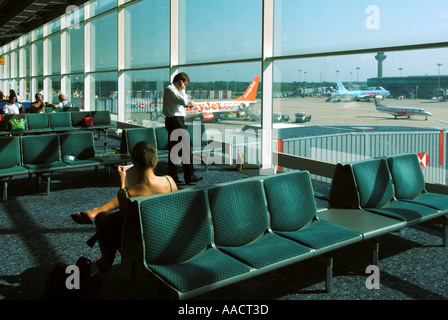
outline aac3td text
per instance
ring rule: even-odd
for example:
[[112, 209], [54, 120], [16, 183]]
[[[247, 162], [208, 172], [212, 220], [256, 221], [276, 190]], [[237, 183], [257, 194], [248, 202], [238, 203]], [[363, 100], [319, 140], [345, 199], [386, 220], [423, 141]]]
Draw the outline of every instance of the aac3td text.
[[213, 314], [230, 315], [264, 315], [268, 314], [268, 305], [225, 305], [219, 308], [195, 306], [190, 306], [187, 305], [179, 307], [178, 314], [181, 315], [202, 315], [208, 317]]

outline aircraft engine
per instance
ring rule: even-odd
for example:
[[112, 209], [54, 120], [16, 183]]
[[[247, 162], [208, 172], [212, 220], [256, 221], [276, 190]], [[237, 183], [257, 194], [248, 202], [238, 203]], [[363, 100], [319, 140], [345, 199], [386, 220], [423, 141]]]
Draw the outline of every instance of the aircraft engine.
[[211, 121], [215, 119], [215, 118], [214, 114], [206, 114], [204, 113], [200, 116], [202, 116], [202, 120], [205, 121]]

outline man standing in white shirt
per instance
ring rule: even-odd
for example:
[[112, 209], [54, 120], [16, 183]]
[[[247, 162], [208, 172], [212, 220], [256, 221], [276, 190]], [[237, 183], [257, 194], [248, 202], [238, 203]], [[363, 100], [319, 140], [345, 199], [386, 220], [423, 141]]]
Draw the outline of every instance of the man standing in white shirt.
[[[177, 164], [171, 161], [171, 154], [172, 148], [180, 141], [171, 141], [170, 137], [173, 131], [177, 129], [186, 129], [184, 121], [186, 116], [185, 107], [193, 105], [193, 101], [190, 102], [185, 90], [186, 86], [189, 82], [189, 76], [185, 73], [181, 72], [176, 75], [173, 80], [173, 83], [168, 86], [164, 91], [163, 100], [163, 112], [166, 118], [165, 121], [165, 126], [168, 133], [169, 140], [168, 143], [170, 155], [168, 158], [168, 173], [177, 184], [183, 181], [177, 176]], [[191, 150], [189, 150], [188, 164], [182, 161], [182, 165], [184, 170], [184, 175], [185, 183], [188, 184], [201, 181], [203, 178], [194, 176], [194, 168], [192, 158]]]

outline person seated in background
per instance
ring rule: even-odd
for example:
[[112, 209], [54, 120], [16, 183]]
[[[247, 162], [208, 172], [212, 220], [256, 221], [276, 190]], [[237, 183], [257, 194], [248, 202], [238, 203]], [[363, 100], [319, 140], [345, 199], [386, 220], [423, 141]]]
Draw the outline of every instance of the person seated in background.
[[[101, 258], [96, 260], [97, 265], [101, 271], [107, 271], [113, 264], [117, 250], [121, 247], [121, 243], [122, 229], [125, 215], [128, 207], [131, 202], [130, 197], [153, 195], [172, 192], [178, 190], [177, 186], [174, 181], [170, 176], [158, 176], [153, 172], [157, 164], [157, 151], [153, 144], [146, 141], [140, 141], [134, 147], [131, 153], [131, 160], [137, 172], [138, 177], [138, 181], [135, 185], [126, 187], [126, 169], [122, 166], [118, 167], [121, 184], [117, 196], [112, 199], [103, 205], [86, 211], [73, 213], [71, 216], [74, 221], [80, 224], [91, 224], [94, 222], [96, 226], [96, 236], [102, 254]], [[118, 211], [112, 211], [118, 209]]]
[[1, 100], [5, 99], [5, 97], [2, 91], [0, 89], [0, 98]]
[[63, 109], [72, 107], [71, 106], [71, 102], [68, 100], [66, 98], [64, 94], [59, 94], [58, 96], [58, 100], [61, 101], [57, 104], [48, 104], [48, 106], [53, 107], [53, 109], [61, 108]]
[[45, 103], [42, 99], [42, 95], [40, 93], [36, 93], [35, 96], [36, 101], [31, 104], [30, 105], [30, 113], [45, 113]]
[[14, 90], [13, 91], [11, 88], [9, 97], [8, 102], [3, 108], [4, 115], [5, 114], [15, 114], [24, 113], [24, 106], [17, 102], [17, 96]]

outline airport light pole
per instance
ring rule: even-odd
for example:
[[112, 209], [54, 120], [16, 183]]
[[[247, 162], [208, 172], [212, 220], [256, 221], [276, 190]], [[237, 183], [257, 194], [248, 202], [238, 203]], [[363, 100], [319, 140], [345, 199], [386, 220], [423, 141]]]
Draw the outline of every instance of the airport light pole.
[[440, 67], [444, 64], [440, 63], [439, 63], [437, 64], [438, 68], [438, 87], [437, 89], [441, 88], [440, 87]]

